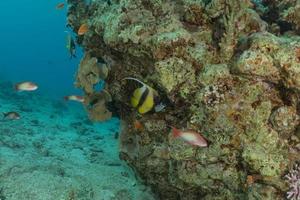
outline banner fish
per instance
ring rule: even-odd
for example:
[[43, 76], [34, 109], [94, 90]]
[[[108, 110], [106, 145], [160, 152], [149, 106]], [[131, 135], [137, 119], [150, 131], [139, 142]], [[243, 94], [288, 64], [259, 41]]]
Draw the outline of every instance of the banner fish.
[[189, 144], [201, 147], [206, 147], [208, 146], [208, 142], [207, 141], [200, 133], [190, 130], [185, 131], [179, 130], [174, 127], [172, 127], [173, 136], [176, 138], [178, 137], [182, 139]]
[[70, 59], [74, 57], [75, 59], [76, 55], [76, 46], [75, 42], [70, 33], [68, 33], [67, 38], [67, 42], [66, 47], [70, 55]]
[[142, 86], [142, 87], [135, 89], [131, 98], [131, 105], [138, 110], [139, 113], [142, 114], [146, 113], [153, 109], [154, 105], [155, 105], [154, 98], [156, 96], [158, 96], [158, 93], [152, 88], [150, 86], [135, 78], [129, 77], [123, 79], [128, 80], [133, 80], [141, 84]]
[[27, 81], [25, 82], [21, 82], [15, 85], [15, 89], [18, 91], [33, 91], [37, 89], [38, 89], [38, 87], [35, 83]]

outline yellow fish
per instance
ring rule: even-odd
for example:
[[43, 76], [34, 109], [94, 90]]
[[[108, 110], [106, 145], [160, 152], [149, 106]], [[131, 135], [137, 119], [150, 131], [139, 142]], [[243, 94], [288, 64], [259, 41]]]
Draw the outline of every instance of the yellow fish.
[[146, 84], [135, 78], [130, 77], [126, 78], [123, 78], [127, 80], [132, 80], [136, 81], [141, 84], [142, 84], [142, 87], [135, 89], [131, 98], [131, 105], [138, 110], [139, 113], [142, 114], [146, 113], [153, 109], [154, 105], [155, 105], [154, 98], [157, 94], [156, 90], [155, 90]]

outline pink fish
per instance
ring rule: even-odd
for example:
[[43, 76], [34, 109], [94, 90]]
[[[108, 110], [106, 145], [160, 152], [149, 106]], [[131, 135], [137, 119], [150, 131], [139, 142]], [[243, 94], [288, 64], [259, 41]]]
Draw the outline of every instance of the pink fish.
[[37, 89], [38, 89], [38, 87], [35, 83], [27, 81], [26, 82], [22, 82], [15, 85], [15, 89], [18, 91], [33, 91]]
[[208, 143], [206, 139], [199, 133], [192, 130], [183, 131], [179, 130], [174, 127], [172, 127], [172, 131], [173, 135], [175, 138], [179, 137], [189, 144], [202, 147], [207, 147], [208, 145]]
[[84, 103], [84, 97], [76, 95], [70, 95], [68, 96], [63, 97], [65, 98], [63, 99], [68, 100], [71, 101], [69, 100], [76, 101], [82, 103]]

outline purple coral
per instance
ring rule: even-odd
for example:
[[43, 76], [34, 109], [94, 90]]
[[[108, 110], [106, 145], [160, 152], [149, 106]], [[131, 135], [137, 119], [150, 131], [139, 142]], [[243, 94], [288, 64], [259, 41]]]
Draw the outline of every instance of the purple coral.
[[294, 200], [300, 200], [300, 165], [298, 164], [296, 164], [294, 168], [290, 170], [290, 172], [284, 177], [286, 178], [288, 183], [289, 183], [290, 189], [287, 193], [287, 199]]

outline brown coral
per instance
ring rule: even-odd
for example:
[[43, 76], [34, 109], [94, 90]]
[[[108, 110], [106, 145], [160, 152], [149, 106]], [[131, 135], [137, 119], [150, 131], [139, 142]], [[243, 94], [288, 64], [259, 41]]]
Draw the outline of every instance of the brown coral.
[[92, 94], [87, 95], [85, 99], [86, 110], [87, 110], [89, 114], [89, 118], [93, 121], [104, 121], [109, 119], [112, 117], [112, 113], [108, 110], [106, 105], [107, 103], [112, 101], [110, 94], [105, 90], [100, 91], [102, 92], [96, 92]]
[[76, 80], [75, 85], [78, 87], [82, 88], [85, 92], [85, 93], [90, 94], [94, 92], [94, 87], [100, 80], [104, 80], [107, 77], [108, 73], [108, 67], [104, 64], [99, 63], [97, 58], [96, 57], [92, 57], [89, 53], [86, 53], [80, 63], [80, 65], [76, 76]]
[[81, 61], [79, 68], [77, 73], [75, 85], [83, 89], [86, 95], [85, 100], [85, 104], [91, 120], [96, 121], [103, 121], [111, 118], [112, 114], [106, 107], [107, 102], [112, 101], [110, 94], [105, 90], [98, 92], [94, 90], [94, 86], [100, 82], [100, 81], [105, 79], [108, 75], [108, 68], [105, 64], [99, 63], [97, 58], [93, 57], [87, 52]]

